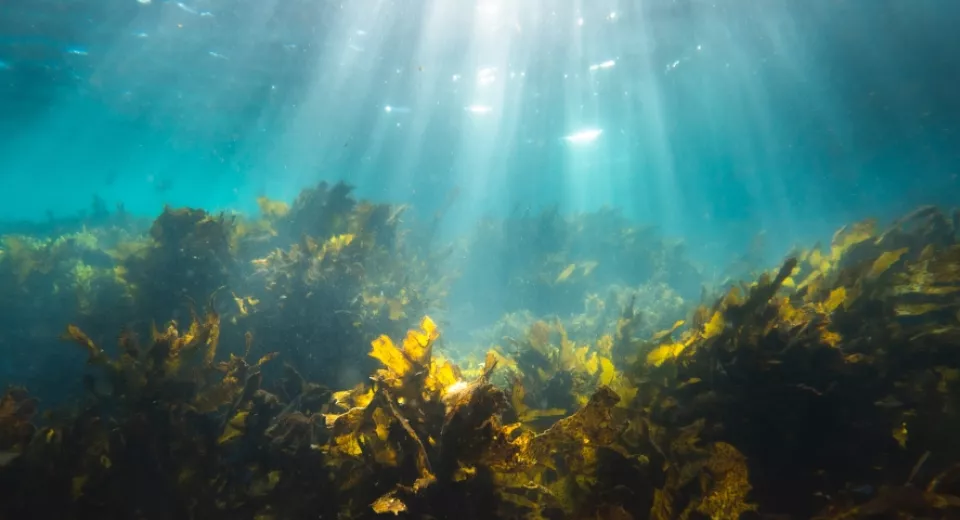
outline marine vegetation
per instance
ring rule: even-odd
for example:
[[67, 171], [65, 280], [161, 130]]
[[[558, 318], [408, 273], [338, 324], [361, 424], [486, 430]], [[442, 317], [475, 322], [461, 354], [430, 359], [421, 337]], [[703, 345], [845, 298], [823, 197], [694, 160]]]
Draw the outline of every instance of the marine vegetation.
[[596, 212], [564, 216], [555, 208], [537, 214], [517, 213], [505, 219], [482, 221], [467, 247], [466, 260], [460, 277], [452, 289], [454, 297], [468, 293], [469, 308], [461, 314], [479, 324], [488, 325], [500, 318], [498, 313], [528, 310], [536, 316], [573, 314], [578, 312], [587, 296], [614, 286], [622, 288], [643, 286], [668, 288], [682, 298], [695, 298], [700, 294], [703, 278], [695, 266], [685, 257], [682, 242], [661, 238], [654, 227], [633, 224], [617, 210], [606, 208]]
[[[691, 483], [684, 465], [704, 457], [701, 446], [722, 443], [736, 448], [745, 458], [754, 502], [761, 512], [787, 514], [797, 517], [856, 518], [897, 514], [901, 517], [954, 517], [960, 500], [957, 405], [960, 394], [960, 356], [955, 348], [960, 335], [960, 253], [956, 212], [951, 218], [927, 206], [879, 231], [873, 220], [840, 229], [827, 249], [817, 247], [790, 257], [780, 268], [751, 284], [732, 287], [725, 297], [693, 314], [690, 326], [660, 334], [645, 346], [636, 364], [640, 401], [651, 426], [650, 436], [664, 456], [678, 462], [659, 495], [659, 505], [669, 517], [684, 508], [683, 487]], [[700, 444], [681, 443], [680, 439], [698, 439]]]
[[[43, 402], [57, 402], [60, 396], [76, 392], [62, 383], [80, 377], [64, 377], [63, 353], [50, 321], [77, 323], [99, 344], [109, 344], [121, 328], [145, 336], [157, 322], [189, 321], [192, 312], [211, 298], [232, 326], [224, 329], [225, 338], [238, 345], [249, 332], [268, 348], [284, 352], [287, 359], [315, 380], [334, 385], [358, 383], [373, 366], [360, 347], [381, 333], [402, 334], [408, 321], [440, 305], [449, 282], [436, 267], [443, 255], [408, 239], [399, 222], [403, 208], [354, 200], [349, 187], [343, 183], [306, 189], [292, 205], [261, 198], [259, 218], [184, 208], [168, 208], [149, 226], [132, 226], [113, 218], [105, 228], [94, 226], [53, 238], [13, 235], [0, 238], [0, 314], [13, 324], [0, 338], [15, 353], [10, 367], [39, 367], [35, 379], [56, 373]], [[34, 346], [30, 351], [15, 348], [22, 343]]]
[[[391, 211], [371, 227], [354, 223], [368, 213], [361, 202], [335, 213], [348, 218], [324, 219], [324, 237], [310, 238], [285, 208], [270, 204], [261, 222], [189, 214], [187, 228], [231, 225], [227, 248], [255, 251], [256, 262], [227, 268], [264, 270], [243, 286], [231, 277], [201, 286], [211, 294], [187, 300], [181, 318], [139, 334], [128, 327], [112, 345], [86, 332], [81, 324], [67, 325], [62, 335], [86, 361], [85, 395], [72, 407], [38, 416], [36, 399], [24, 388], [10, 388], [0, 400], [0, 517], [7, 518], [523, 518], [629, 519], [716, 518], [955, 518], [960, 512], [960, 446], [956, 441], [960, 393], [960, 241], [957, 216], [926, 207], [882, 229], [871, 220], [841, 228], [828, 246], [795, 251], [778, 267], [698, 305], [688, 316], [654, 332], [646, 319], [648, 302], [635, 294], [601, 300], [589, 297], [582, 315], [531, 314], [532, 320], [507, 318], [501, 338], [456, 359], [442, 345], [442, 328], [422, 311], [408, 284], [375, 277], [384, 292], [371, 293], [366, 277], [350, 277], [351, 270], [376, 265], [379, 243], [388, 254], [404, 235], [367, 232], [391, 226]], [[318, 304], [298, 331], [330, 326], [305, 341], [267, 329], [287, 325], [300, 304], [328, 296], [337, 302], [341, 282], [357, 297], [343, 321], [314, 323], [340, 310]], [[312, 363], [304, 347], [311, 343], [369, 359], [367, 377], [344, 383]], [[286, 232], [302, 236], [284, 248], [274, 244]], [[433, 280], [428, 261], [421, 261], [424, 279]], [[364, 338], [373, 322], [384, 331]], [[326, 188], [310, 196], [330, 197]]]
[[[145, 224], [125, 213], [121, 207], [115, 213], [106, 213], [102, 201], [95, 200], [92, 216], [65, 220], [49, 220], [45, 232], [26, 226], [13, 226], [12, 233], [0, 236], [0, 312], [3, 322], [0, 344], [4, 362], [0, 364], [0, 381], [9, 381], [15, 371], [21, 375], [29, 372], [32, 380], [57, 390], [43, 396], [46, 403], [53, 404], [73, 390], [64, 388], [62, 347], [58, 338], [61, 324], [71, 320], [89, 329], [101, 330], [112, 336], [136, 315], [128, 309], [130, 301], [111, 252], [120, 244], [131, 241], [140, 234]], [[59, 325], [51, 327], [51, 320]]]

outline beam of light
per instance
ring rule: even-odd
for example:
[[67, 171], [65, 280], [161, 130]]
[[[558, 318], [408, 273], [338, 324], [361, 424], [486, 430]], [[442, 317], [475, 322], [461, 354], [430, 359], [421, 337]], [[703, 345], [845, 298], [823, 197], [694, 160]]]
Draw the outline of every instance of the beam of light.
[[493, 83], [497, 80], [497, 72], [495, 67], [486, 67], [477, 71], [477, 85], [481, 87], [487, 86]]
[[533, 4], [522, 6], [517, 3], [500, 0], [486, 0], [469, 20], [464, 44], [468, 59], [464, 60], [464, 70], [473, 70], [464, 77], [474, 76], [476, 81], [458, 83], [457, 94], [470, 100], [464, 112], [470, 116], [460, 125], [451, 166], [453, 181], [464, 192], [474, 195], [457, 207], [454, 219], [468, 221], [471, 216], [499, 210], [510, 202], [497, 194], [502, 193], [500, 187], [510, 183], [509, 179], [517, 174], [510, 166], [517, 139], [518, 119], [522, 113], [524, 81], [521, 68], [530, 62], [527, 54], [530, 50], [518, 20], [524, 10], [538, 8]]
[[602, 69], [606, 69], [613, 68], [616, 64], [616, 60], [607, 60], [597, 64], [593, 64], [589, 66], [589, 71], [597, 71]]
[[384, 112], [389, 113], [406, 114], [411, 112], [411, 109], [408, 107], [388, 105], [384, 105]]
[[492, 109], [492, 107], [483, 105], [475, 105], [477, 104], [465, 107], [465, 111], [475, 114], [485, 114], [489, 113]]
[[[56, 44], [57, 59], [78, 70], [78, 90], [38, 116], [35, 126], [51, 129], [41, 149], [67, 146], [82, 159], [110, 136], [117, 119], [143, 130], [124, 153], [97, 153], [96, 166], [111, 161], [137, 179], [184, 171], [188, 155], [199, 166], [182, 175], [201, 182], [242, 184], [248, 177], [272, 196], [290, 197], [314, 180], [344, 178], [359, 186], [360, 194], [417, 204], [424, 193], [457, 184], [465, 195], [457, 207], [480, 212], [493, 206], [558, 202], [580, 210], [606, 203], [624, 206], [634, 217], [677, 225], [690, 220], [691, 207], [713, 202], [704, 182], [744, 192], [759, 205], [741, 211], [749, 218], [788, 222], [792, 186], [784, 181], [785, 169], [834, 169], [834, 157], [816, 154], [801, 166], [783, 164], [806, 141], [826, 142], [853, 172], [865, 167], [849, 151], [857, 133], [838, 92], [844, 88], [819, 61], [830, 57], [809, 38], [807, 29], [836, 15], [835, 7], [810, 8], [804, 26], [795, 11], [773, 4], [742, 20], [742, 5], [719, 9], [711, 2], [634, 1], [574, 2], [479, 0], [472, 2], [360, 0], [340, 3], [263, 1], [234, 3], [128, 0], [134, 15], [100, 41], [72, 40]], [[892, 67], [879, 47], [859, 59], [864, 68]], [[57, 171], [61, 167], [37, 152], [23, 171]], [[4, 54], [0, 71], [6, 77], [25, 69], [19, 59]], [[76, 133], [71, 110], [98, 115]], [[133, 194], [144, 187], [131, 182], [123, 189]], [[209, 159], [218, 173], [206, 174]], [[199, 195], [191, 203], [208, 205]]]
[[[423, 188], [424, 182], [457, 185], [472, 196], [465, 209], [488, 210], [492, 193], [504, 193], [503, 186], [518, 182], [523, 185], [505, 192], [519, 200], [541, 192], [545, 184], [557, 185], [544, 203], [559, 202], [568, 194], [574, 207], [583, 207], [617, 192], [610, 179], [614, 168], [629, 168], [634, 156], [620, 152], [616, 164], [605, 159], [613, 150], [598, 128], [610, 129], [606, 107], [632, 101], [610, 98], [610, 86], [621, 82], [619, 56], [633, 43], [585, 36], [587, 30], [607, 32], [616, 27], [643, 28], [645, 24], [626, 18], [610, 6], [553, 6], [541, 0], [528, 3], [482, 0], [469, 10], [436, 0], [428, 0], [399, 9], [388, 1], [372, 0], [344, 3], [337, 8], [313, 3], [293, 9], [276, 0], [250, 4], [245, 11], [212, 11], [205, 17], [198, 0], [149, 3], [127, 31], [132, 41], [108, 51], [97, 77], [123, 80], [114, 101], [122, 110], [143, 111], [160, 126], [162, 107], [194, 105], [181, 113], [175, 125], [205, 139], [227, 142], [241, 151], [221, 159], [237, 170], [278, 171], [277, 175], [264, 175], [260, 186], [274, 196], [290, 197], [314, 179], [347, 177], [365, 195], [405, 200]], [[652, 144], [661, 132], [647, 107], [632, 132], [645, 135]], [[210, 36], [228, 15], [243, 18], [233, 31], [246, 37], [217, 40]], [[284, 10], [304, 22], [277, 33], [269, 23]], [[264, 62], [266, 42], [290, 62], [284, 69]], [[242, 112], [248, 120], [231, 125], [221, 122]], [[650, 165], [659, 171], [649, 179], [666, 176], [669, 169]], [[588, 71], [579, 56], [596, 57]], [[644, 98], [642, 104], [657, 106], [656, 98]], [[556, 163], [565, 153], [574, 153], [567, 162]], [[502, 201], [506, 207], [524, 200]], [[658, 153], [643, 153], [646, 162]]]
[[572, 144], [584, 144], [593, 142], [604, 132], [600, 129], [586, 129], [568, 135], [564, 137], [564, 140]]
[[490, 19], [494, 19], [500, 12], [500, 5], [495, 2], [485, 2], [487, 3], [482, 3], [476, 7], [477, 12], [481, 14], [481, 15]]
[[[267, 152], [261, 158], [263, 169], [276, 169], [276, 165], [283, 165], [281, 174], [268, 179], [267, 191], [286, 198], [294, 196], [301, 186], [323, 179], [330, 180], [344, 179], [357, 187], [359, 197], [398, 198], [390, 178], [384, 177], [383, 161], [388, 159], [401, 178], [403, 155], [410, 151], [395, 144], [430, 113], [430, 107], [419, 102], [404, 85], [415, 80], [424, 81], [432, 69], [421, 72], [416, 67], [427, 62], [400, 58], [390, 49], [398, 43], [392, 40], [404, 17], [382, 2], [350, 2], [335, 10], [324, 4], [307, 4], [298, 15], [306, 21], [302, 28], [323, 28], [285, 38], [285, 45], [296, 67], [286, 72], [290, 78], [287, 93], [296, 87], [299, 94], [283, 105], [279, 123], [267, 140]], [[273, 1], [274, 10], [280, 5]]]

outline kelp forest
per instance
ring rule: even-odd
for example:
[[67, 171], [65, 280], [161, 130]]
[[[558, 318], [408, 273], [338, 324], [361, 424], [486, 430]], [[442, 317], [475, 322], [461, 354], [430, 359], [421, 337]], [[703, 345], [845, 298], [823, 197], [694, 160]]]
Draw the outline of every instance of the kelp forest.
[[850, 222], [826, 242], [781, 252], [783, 260], [719, 281], [708, 279], [678, 243], [611, 210], [569, 216], [550, 210], [482, 221], [468, 238], [447, 243], [436, 234], [437, 220], [420, 222], [399, 206], [358, 200], [344, 183], [307, 189], [291, 204], [261, 198], [258, 217], [169, 207], [151, 222], [99, 203], [88, 215], [43, 226], [7, 226], [0, 240], [0, 516], [7, 519], [564, 519], [739, 519], [960, 518], [960, 212], [925, 206], [892, 222]]

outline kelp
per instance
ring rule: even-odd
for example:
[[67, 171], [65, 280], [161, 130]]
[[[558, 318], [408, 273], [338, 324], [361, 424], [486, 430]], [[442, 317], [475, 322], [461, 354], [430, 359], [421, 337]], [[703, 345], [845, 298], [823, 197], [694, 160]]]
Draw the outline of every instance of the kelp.
[[484, 324], [496, 322], [500, 313], [528, 310], [538, 317], [556, 315], [564, 316], [580, 311], [579, 307], [588, 295], [608, 286], [666, 288], [680, 298], [693, 298], [699, 294], [702, 276], [685, 255], [683, 244], [660, 236], [654, 228], [633, 224], [617, 210], [605, 208], [595, 212], [564, 216], [552, 207], [535, 214], [529, 211], [517, 212], [504, 219], [481, 221], [473, 235], [462, 247], [466, 261], [462, 267], [462, 275], [451, 289], [455, 300], [468, 295], [470, 315]]
[[[105, 250], [129, 235], [128, 228], [84, 228], [78, 232], [54, 236], [35, 236], [9, 235], [0, 237], [0, 315], [4, 319], [0, 339], [3, 361], [0, 365], [0, 379], [4, 383], [31, 383], [31, 390], [49, 406], [71, 400], [72, 388], [65, 388], [63, 382], [75, 379], [62, 373], [61, 358], [46, 355], [58, 350], [58, 337], [65, 322], [72, 321], [91, 329], [112, 335], [136, 313], [131, 307], [131, 292], [115, 268], [113, 260]], [[39, 385], [37, 379], [46, 380]]]
[[[474, 380], [464, 381], [455, 366], [432, 356], [432, 348], [437, 337], [436, 325], [426, 317], [418, 330], [410, 331], [400, 347], [384, 336], [374, 341], [371, 356], [381, 361], [371, 390], [358, 389], [338, 395], [345, 412], [326, 416], [333, 436], [325, 451], [339, 470], [351, 466], [353, 474], [390, 475], [390, 468], [399, 468], [399, 483], [369, 503], [374, 512], [442, 516], [456, 513], [473, 518], [539, 516], [554, 511], [578, 515], [593, 507], [577, 498], [588, 493], [602, 466], [597, 457], [601, 450], [625, 451], [617, 444], [622, 421], [614, 417], [614, 408], [621, 398], [607, 386], [600, 386], [580, 410], [538, 433], [520, 423], [504, 424], [502, 420], [509, 408], [508, 395], [491, 384], [491, 377], [498, 364], [496, 353], [489, 352], [482, 371]], [[524, 405], [513, 394], [514, 415], [522, 416]], [[360, 489], [354, 478], [345, 477], [341, 480], [348, 489]], [[350, 500], [349, 504], [361, 504], [369, 501], [369, 496]]]
[[613, 351], [617, 340], [624, 341], [623, 335], [619, 335], [616, 340], [612, 334], [603, 334], [594, 341], [580, 343], [571, 339], [561, 321], [537, 321], [532, 325], [524, 340], [507, 338], [507, 347], [495, 347], [494, 352], [507, 361], [506, 366], [511, 373], [508, 385], [514, 410], [521, 422], [530, 423], [551, 417], [561, 417], [586, 404], [596, 389], [603, 386], [616, 385], [619, 390], [632, 397], [631, 390], [626, 381], [616, 370]]
[[35, 434], [36, 428], [32, 423], [37, 407], [37, 401], [30, 397], [25, 388], [13, 387], [7, 389], [0, 399], [0, 467], [7, 466], [20, 457]]
[[[232, 355], [226, 361], [217, 361], [220, 321], [212, 310], [203, 316], [194, 316], [189, 327], [182, 331], [173, 321], [162, 331], [155, 330], [145, 346], [126, 332], [120, 336], [116, 355], [109, 354], [76, 326], [69, 326], [63, 338], [80, 346], [88, 354], [87, 396], [69, 420], [58, 421], [38, 431], [26, 445], [21, 444], [21, 492], [4, 496], [4, 510], [28, 511], [33, 515], [125, 517], [147, 504], [157, 508], [150, 515], [171, 516], [208, 515], [238, 507], [220, 502], [220, 497], [249, 492], [243, 466], [257, 459], [248, 447], [225, 450], [212, 449], [233, 439], [266, 429], [255, 418], [276, 406], [276, 400], [260, 389], [260, 368], [274, 356], [268, 354], [252, 365], [244, 357]], [[0, 426], [9, 422], [2, 406], [0, 410]], [[7, 428], [3, 428], [3, 439], [8, 439]]]
[[[519, 423], [504, 424], [502, 418], [510, 408], [509, 396], [490, 382], [499, 358], [490, 352], [483, 370], [475, 378], [465, 379], [456, 366], [433, 352], [440, 330], [427, 317], [398, 344], [385, 335], [373, 340], [369, 354], [380, 365], [369, 384], [333, 394], [305, 381], [290, 367], [282, 385], [295, 394], [288, 402], [263, 389], [261, 367], [276, 356], [267, 354], [254, 364], [246, 361], [251, 345], [248, 341], [244, 355], [217, 362], [220, 320], [210, 309], [182, 331], [175, 323], [153, 334], [146, 347], [124, 333], [113, 356], [77, 327], [69, 326], [63, 338], [78, 345], [87, 356], [91, 372], [88, 399], [70, 419], [36, 432], [23, 430], [30, 418], [9, 402], [26, 402], [22, 390], [9, 394], [0, 410], [2, 440], [18, 437], [16, 465], [0, 471], [0, 477], [19, 477], [3, 489], [2, 511], [67, 516], [127, 516], [138, 510], [145, 517], [297, 518], [311, 510], [357, 518], [387, 513], [442, 517], [461, 513], [468, 506], [471, 518], [548, 514], [552, 510], [575, 514], [602, 506], [577, 498], [589, 495], [604, 466], [602, 452], [626, 453], [617, 440], [623, 419], [614, 417], [619, 395], [602, 385], [581, 409], [539, 433]], [[522, 499], [523, 494], [543, 495], [544, 503]], [[35, 488], [46, 484], [42, 504]]]
[[192, 302], [203, 301], [221, 287], [229, 286], [232, 276], [237, 275], [237, 262], [230, 249], [233, 220], [226, 215], [211, 215], [202, 210], [166, 207], [150, 228], [149, 236], [140, 247], [125, 246], [125, 251], [120, 253], [119, 268], [123, 279], [131, 286], [140, 317], [146, 316], [153, 320], [163, 320], [187, 315]]
[[[476, 355], [476, 345], [504, 345], [508, 349], [516, 350], [516, 345], [540, 320], [552, 327], [560, 324], [569, 340], [579, 344], [593, 343], [606, 334], [620, 329], [625, 309], [630, 311], [630, 336], [651, 335], [683, 318], [692, 308], [692, 304], [680, 296], [666, 284], [659, 282], [651, 282], [635, 286], [611, 285], [595, 292], [587, 292], [581, 301], [582, 306], [579, 312], [572, 314], [554, 314], [540, 317], [529, 310], [505, 313], [495, 324], [472, 331], [469, 340], [460, 340], [453, 342], [452, 347], [465, 356]], [[629, 343], [616, 342], [613, 357], [623, 358], [636, 355], [636, 346]]]
[[53, 238], [11, 235], [0, 238], [0, 285], [6, 289], [0, 295], [0, 308], [9, 309], [13, 312], [24, 307], [24, 297], [45, 293], [61, 297], [36, 302], [46, 306], [58, 304], [53, 310], [70, 306], [76, 308], [80, 314], [91, 314], [102, 306], [113, 302], [118, 293], [126, 297], [126, 291], [111, 264], [111, 260], [104, 247], [117, 239], [122, 230], [92, 231], [84, 229], [79, 232]]
[[[355, 345], [367, 343], [381, 333], [400, 334], [405, 330], [404, 320], [424, 314], [444, 296], [448, 279], [435, 273], [436, 259], [431, 251], [420, 250], [407, 243], [398, 224], [398, 209], [387, 205], [356, 201], [350, 197], [350, 188], [340, 183], [330, 188], [322, 184], [312, 190], [305, 190], [290, 209], [273, 209], [265, 202], [260, 203], [277, 234], [272, 245], [292, 238], [293, 243], [285, 247], [275, 247], [245, 264], [243, 277], [247, 280], [237, 304], [244, 325], [277, 346], [290, 349], [289, 357], [301, 370], [326, 383], [349, 384], [358, 382], [373, 366]], [[326, 346], [322, 349], [313, 348], [318, 342]]]
[[[0, 340], [11, 345], [30, 343], [52, 352], [61, 326], [49, 327], [49, 321], [77, 323], [96, 343], [109, 342], [122, 327], [142, 336], [150, 334], [153, 322], [188, 321], [193, 308], [213, 295], [226, 323], [238, 326], [223, 330], [234, 345], [249, 331], [272, 349], [285, 351], [287, 358], [312, 380], [334, 385], [358, 383], [372, 366], [361, 347], [381, 333], [400, 334], [406, 329], [405, 321], [436, 307], [449, 285], [449, 277], [437, 273], [435, 252], [407, 241], [399, 225], [402, 208], [353, 199], [349, 185], [321, 185], [305, 190], [292, 205], [260, 198], [261, 216], [211, 214], [199, 209], [167, 207], [147, 230], [133, 226], [90, 229], [53, 238], [10, 236], [0, 238], [0, 311], [14, 323]], [[39, 354], [24, 348], [15, 352], [17, 366], [36, 367]], [[55, 384], [43, 387], [45, 401], [75, 391]], [[42, 356], [45, 364], [55, 364], [54, 357]]]
[[[0, 517], [86, 518], [474, 518], [953, 518], [960, 507], [960, 457], [956, 442], [960, 363], [955, 347], [960, 336], [960, 254], [955, 219], [925, 207], [884, 229], [871, 220], [841, 229], [827, 246], [793, 252], [780, 266], [747, 283], [734, 284], [681, 319], [672, 286], [661, 281], [619, 287], [603, 299], [595, 289], [577, 299], [581, 314], [513, 314], [496, 333], [493, 348], [474, 348], [474, 362], [445, 345], [437, 322], [425, 316], [408, 332], [411, 320], [425, 315], [430, 287], [444, 285], [426, 253], [407, 250], [396, 209], [351, 201], [348, 189], [323, 187], [289, 207], [263, 200], [260, 223], [188, 212], [168, 214], [147, 248], [129, 248], [123, 258], [142, 275], [169, 241], [197, 249], [210, 236], [228, 262], [211, 261], [217, 272], [242, 274], [205, 278], [166, 325], [123, 329], [114, 349], [83, 322], [67, 326], [63, 336], [86, 361], [84, 397], [71, 409], [38, 417], [36, 400], [23, 388], [11, 388], [0, 401]], [[604, 261], [572, 256], [559, 259], [543, 280], [559, 287], [599, 274]], [[562, 238], [564, 226], [548, 218], [541, 236]], [[327, 352], [336, 352], [344, 361], [327, 368]], [[142, 287], [124, 276], [144, 306]], [[396, 255], [407, 254], [413, 268], [401, 268]], [[257, 256], [237, 262], [239, 251]], [[352, 368], [358, 377], [339, 377]]]
[[[954, 464], [959, 454], [952, 438], [957, 429], [955, 376], [960, 365], [955, 349], [960, 326], [956, 318], [960, 300], [950, 297], [958, 288], [959, 245], [952, 227], [940, 212], [927, 208], [881, 232], [871, 220], [839, 230], [827, 251], [815, 248], [788, 259], [777, 271], [763, 275], [756, 283], [734, 287], [713, 306], [697, 309], [688, 328], [659, 335], [645, 347], [646, 355], [634, 372], [650, 422], [669, 429], [697, 428], [701, 441], [732, 445], [745, 456], [755, 503], [762, 513], [812, 516], [819, 511], [835, 511], [825, 517], [860, 517], [897, 511], [918, 513], [924, 509], [954, 509], [950, 496], [899, 490], [911, 477]], [[659, 491], [667, 503], [682, 494], [682, 482], [673, 486], [669, 484]], [[846, 510], [836, 504], [869, 504]], [[661, 444], [664, 454], [677, 451]]]

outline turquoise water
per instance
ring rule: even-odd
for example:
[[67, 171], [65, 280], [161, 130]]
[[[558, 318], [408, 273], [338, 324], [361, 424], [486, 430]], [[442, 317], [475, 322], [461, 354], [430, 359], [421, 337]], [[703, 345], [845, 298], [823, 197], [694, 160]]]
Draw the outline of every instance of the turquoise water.
[[[0, 25], [0, 178], [4, 193], [0, 222], [69, 218], [90, 210], [94, 198], [138, 216], [154, 218], [165, 205], [256, 214], [259, 195], [286, 201], [319, 182], [347, 181], [359, 198], [410, 206], [410, 215], [425, 222], [441, 210], [440, 237], [451, 242], [472, 234], [480, 217], [500, 218], [556, 207], [562, 216], [608, 207], [685, 245], [685, 253], [709, 279], [751, 254], [749, 268], [776, 264], [792, 247], [827, 240], [837, 227], [867, 217], [890, 220], [922, 204], [956, 205], [960, 109], [956, 95], [960, 42], [951, 24], [960, 10], [937, 2], [825, 2], [742, 1], [554, 2], [296, 2], [131, 0], [104, 2], [4, 3]], [[470, 287], [487, 281], [466, 279], [451, 303], [470, 305]]]
[[[259, 194], [286, 199], [319, 180], [347, 180], [364, 197], [411, 204], [429, 213], [456, 187], [460, 197], [445, 226], [461, 229], [482, 214], [501, 214], [517, 206], [559, 205], [566, 212], [610, 205], [677, 236], [741, 249], [762, 228], [787, 244], [827, 233], [841, 223], [867, 216], [890, 217], [920, 203], [955, 203], [957, 162], [956, 33], [950, 26], [952, 8], [941, 2], [764, 2], [649, 1], [645, 2], [413, 2], [129, 2], [5, 2], [0, 36], [2, 131], [0, 166], [5, 197], [0, 219], [70, 215], [87, 208], [94, 194], [139, 214], [154, 215], [166, 204], [251, 211]], [[577, 143], [564, 138], [591, 129], [601, 133]]]
[[[0, 518], [365, 518], [408, 509], [409, 518], [660, 518], [756, 509], [761, 518], [853, 517], [857, 514], [957, 507], [956, 400], [960, 231], [960, 5], [942, 0], [341, 0], [0, 0], [0, 392]], [[871, 218], [880, 224], [854, 226], [830, 240], [837, 228]]]

